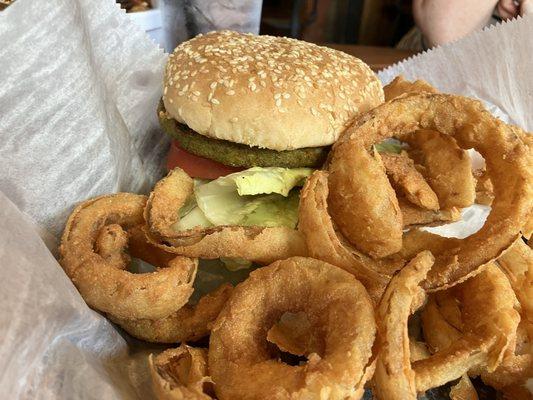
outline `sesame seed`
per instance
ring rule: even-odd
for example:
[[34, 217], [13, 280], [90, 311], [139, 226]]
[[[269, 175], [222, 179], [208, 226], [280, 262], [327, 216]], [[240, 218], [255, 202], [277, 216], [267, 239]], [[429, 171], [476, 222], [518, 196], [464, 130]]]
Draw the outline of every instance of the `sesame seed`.
[[234, 123], [238, 121], [238, 117], [233, 117], [230, 119], [231, 120], [229, 121]]
[[[236, 95], [236, 82], [245, 82], [252, 93], [268, 88], [267, 92], [276, 91], [274, 101], [279, 112], [288, 112], [284, 102], [293, 96], [302, 110], [309, 107], [305, 100], [309, 90], [319, 89], [324, 104], [316, 105], [310, 111], [314, 116], [325, 117], [324, 112], [336, 113], [326, 117], [340, 127], [339, 119], [345, 120], [357, 107], [349, 98], [369, 96], [376, 92], [379, 83], [362, 62], [337, 51], [301, 42], [288, 38], [280, 38], [268, 36], [258, 36], [225, 31], [201, 35], [189, 42], [181, 44], [170, 57], [171, 63], [166, 66], [167, 84], [162, 93], [167, 94], [169, 88], [180, 96], [186, 95], [188, 99], [201, 99], [205, 92], [200, 88], [209, 85], [211, 92], [206, 95], [210, 104], [221, 104], [214, 96], [216, 87], [224, 86], [226, 95]], [[362, 79], [368, 81], [366, 89], [360, 90], [358, 86]], [[211, 79], [213, 72], [217, 78]]]

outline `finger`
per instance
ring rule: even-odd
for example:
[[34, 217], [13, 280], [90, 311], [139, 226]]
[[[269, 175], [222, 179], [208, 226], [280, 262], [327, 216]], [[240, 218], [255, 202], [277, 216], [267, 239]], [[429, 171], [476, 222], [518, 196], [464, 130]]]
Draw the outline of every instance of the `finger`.
[[497, 9], [498, 13], [502, 19], [509, 19], [513, 18], [517, 16], [519, 11], [519, 7], [517, 6], [513, 0], [500, 0], [498, 3]]

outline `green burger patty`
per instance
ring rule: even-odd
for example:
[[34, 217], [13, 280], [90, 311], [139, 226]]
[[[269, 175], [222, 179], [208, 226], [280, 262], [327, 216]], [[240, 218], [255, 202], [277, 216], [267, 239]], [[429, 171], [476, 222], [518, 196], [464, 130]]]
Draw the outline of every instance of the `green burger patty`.
[[210, 138], [195, 132], [186, 125], [180, 123], [167, 115], [163, 102], [159, 101], [158, 114], [160, 123], [165, 132], [178, 142], [181, 148], [195, 155], [213, 160], [229, 166], [249, 168], [254, 166], [263, 167], [269, 167], [273, 166], [291, 168], [307, 167], [316, 168], [320, 167], [326, 159], [330, 146], [324, 147], [311, 147], [292, 150], [279, 151], [268, 149], [256, 148], [241, 144], [219, 139]]

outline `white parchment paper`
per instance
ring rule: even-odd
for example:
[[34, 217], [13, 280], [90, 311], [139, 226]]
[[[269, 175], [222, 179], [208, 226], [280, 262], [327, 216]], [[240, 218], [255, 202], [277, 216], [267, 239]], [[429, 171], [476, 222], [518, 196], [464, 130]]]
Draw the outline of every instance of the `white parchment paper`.
[[76, 203], [91, 196], [118, 191], [147, 191], [160, 176], [168, 141], [159, 130], [155, 112], [157, 102], [161, 94], [162, 72], [167, 57], [119, 8], [113, 0], [19, 0], [0, 14], [0, 356], [0, 399], [148, 399], [152, 396], [146, 373], [146, 359], [149, 348], [126, 342], [106, 319], [88, 308], [39, 236], [53, 249], [69, 212]]
[[[69, 212], [78, 201], [100, 194], [121, 191], [146, 192], [161, 173], [161, 164], [168, 143], [157, 127], [155, 108], [161, 93], [162, 72], [166, 57], [156, 45], [118, 9], [113, 0], [19, 0], [0, 15], [0, 399], [152, 399], [146, 367], [147, 354], [162, 347], [150, 346], [124, 338], [100, 315], [87, 307], [48, 249], [53, 249]], [[380, 73], [381, 78], [387, 81], [400, 72], [411, 78], [424, 78], [444, 91], [475, 96], [491, 103], [512, 121], [532, 130], [533, 19], [525, 18], [472, 36], [452, 45], [423, 54]]]
[[512, 21], [501, 23], [473, 33], [457, 42], [432, 49], [390, 67], [380, 72], [379, 77], [386, 84], [399, 74], [403, 74], [408, 79], [424, 79], [443, 92], [463, 95], [477, 98], [494, 107], [490, 107], [498, 116], [507, 115], [510, 121], [528, 131], [533, 131], [533, 14]]
[[166, 59], [162, 50], [155, 46], [145, 33], [130, 20], [113, 0], [55, 0], [45, 1], [19, 0], [0, 14], [0, 61], [1, 65], [0, 88], [0, 159], [2, 163], [0, 174], [0, 190], [24, 212], [30, 215], [41, 228], [55, 237], [61, 232], [64, 221], [73, 204], [88, 197], [115, 191], [147, 191], [159, 175], [167, 140], [159, 131], [155, 113], [156, 104], [161, 94], [162, 72]]

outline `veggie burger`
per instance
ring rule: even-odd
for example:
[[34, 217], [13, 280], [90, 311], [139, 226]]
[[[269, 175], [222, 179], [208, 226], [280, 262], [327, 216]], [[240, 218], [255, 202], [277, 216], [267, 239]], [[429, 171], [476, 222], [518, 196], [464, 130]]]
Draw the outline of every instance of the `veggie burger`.
[[167, 165], [169, 170], [179, 166], [192, 177], [197, 179], [193, 199], [180, 212], [179, 230], [198, 226], [227, 225], [296, 226], [299, 188], [315, 167], [319, 168], [325, 160], [329, 149], [343, 131], [356, 117], [383, 102], [382, 84], [368, 66], [360, 60], [342, 52], [293, 39], [223, 31], [200, 35], [178, 46], [169, 58], [165, 71], [163, 96], [158, 109], [159, 120], [163, 128], [173, 139]]

